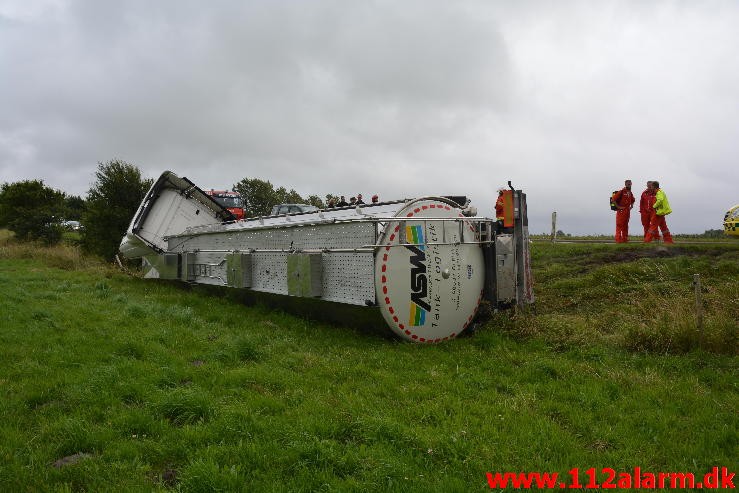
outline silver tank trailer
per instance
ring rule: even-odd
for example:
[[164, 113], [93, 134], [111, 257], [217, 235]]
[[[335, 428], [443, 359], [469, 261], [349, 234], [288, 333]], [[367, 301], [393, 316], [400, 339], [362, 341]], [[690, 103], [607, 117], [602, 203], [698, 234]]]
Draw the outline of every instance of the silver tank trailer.
[[305, 213], [253, 218], [239, 221], [186, 178], [167, 171], [154, 184], [139, 208], [120, 246], [121, 253], [128, 258], [142, 258], [146, 278], [177, 279], [184, 282], [214, 285], [289, 296], [313, 298], [330, 302], [376, 307], [391, 330], [403, 339], [423, 343], [434, 343], [454, 338], [467, 328], [484, 298], [496, 309], [533, 303], [525, 193], [513, 191], [515, 225], [510, 233], [496, 235], [494, 219], [468, 215], [473, 211], [446, 197], [429, 197]]

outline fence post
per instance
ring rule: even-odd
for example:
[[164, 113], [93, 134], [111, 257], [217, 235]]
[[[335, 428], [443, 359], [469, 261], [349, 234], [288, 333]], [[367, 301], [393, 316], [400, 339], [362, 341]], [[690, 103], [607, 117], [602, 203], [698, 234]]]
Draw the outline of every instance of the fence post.
[[555, 210], [553, 213], [552, 211], [552, 222], [551, 237], [551, 241], [553, 244], [556, 240], [556, 216], [557, 214]]
[[693, 279], [693, 283], [695, 294], [696, 326], [699, 332], [699, 341], [701, 348], [703, 345], [704, 334], [703, 327], [703, 311], [701, 293], [701, 289], [700, 274], [694, 274]]

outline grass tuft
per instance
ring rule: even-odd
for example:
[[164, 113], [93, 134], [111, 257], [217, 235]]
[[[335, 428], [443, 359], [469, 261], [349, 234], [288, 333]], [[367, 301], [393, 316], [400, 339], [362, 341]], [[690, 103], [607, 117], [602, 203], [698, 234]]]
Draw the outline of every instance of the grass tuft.
[[101, 299], [107, 299], [111, 294], [111, 287], [106, 281], [102, 280], [94, 284], [94, 290], [95, 296]]
[[125, 358], [140, 359], [144, 356], [144, 350], [143, 346], [139, 343], [134, 341], [127, 341], [121, 345], [116, 349], [114, 354]]
[[202, 492], [207, 493], [222, 491], [246, 491], [245, 485], [246, 479], [246, 475], [241, 471], [241, 467], [236, 464], [222, 466], [217, 462], [212, 459], [197, 459], [184, 468], [181, 475], [181, 490], [196, 493]]
[[258, 345], [250, 339], [242, 339], [237, 342], [236, 347], [236, 354], [239, 360], [243, 362], [250, 362], [257, 361], [261, 358], [261, 353], [258, 349]]
[[173, 424], [179, 426], [202, 423], [208, 420], [212, 416], [213, 412], [208, 395], [201, 391], [191, 388], [176, 388], [164, 393], [155, 405], [155, 412], [160, 416], [166, 419]]

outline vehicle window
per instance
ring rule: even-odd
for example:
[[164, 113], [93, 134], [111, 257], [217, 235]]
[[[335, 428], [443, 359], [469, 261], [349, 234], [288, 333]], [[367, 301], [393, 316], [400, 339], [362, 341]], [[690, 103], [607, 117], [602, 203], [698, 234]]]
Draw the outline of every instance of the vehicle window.
[[228, 208], [238, 208], [242, 207], [242, 201], [240, 197], [226, 196], [212, 196], [213, 199], [223, 207]]

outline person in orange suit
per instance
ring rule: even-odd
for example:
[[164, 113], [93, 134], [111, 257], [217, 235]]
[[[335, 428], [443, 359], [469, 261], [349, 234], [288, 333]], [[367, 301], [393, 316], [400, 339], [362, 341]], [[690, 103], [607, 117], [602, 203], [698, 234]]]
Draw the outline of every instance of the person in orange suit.
[[665, 244], [670, 244], [674, 243], [670, 232], [666, 223], [665, 216], [672, 212], [667, 196], [661, 188], [658, 181], [651, 181], [651, 188], [655, 194], [655, 200], [653, 204], [649, 230], [643, 241], [649, 243], [654, 239], [658, 239], [658, 229], [661, 230]]
[[635, 199], [631, 191], [632, 181], [630, 180], [625, 180], [625, 186], [621, 190], [617, 192], [614, 198], [617, 207], [616, 216], [616, 226], [615, 243], [626, 243], [628, 240], [628, 225], [630, 217], [630, 211], [633, 206]]
[[501, 231], [503, 227], [504, 217], [504, 203], [503, 194], [504, 190], [499, 188], [498, 192], [499, 194], [495, 206], [496, 218], [498, 225], [498, 231]]
[[[646, 238], [649, 229], [653, 207], [656, 197], [655, 198], [656, 192], [650, 188], [651, 181], [647, 181], [646, 189], [641, 193], [639, 210], [644, 231], [644, 237]], [[654, 239], [659, 240], [659, 232]]]

